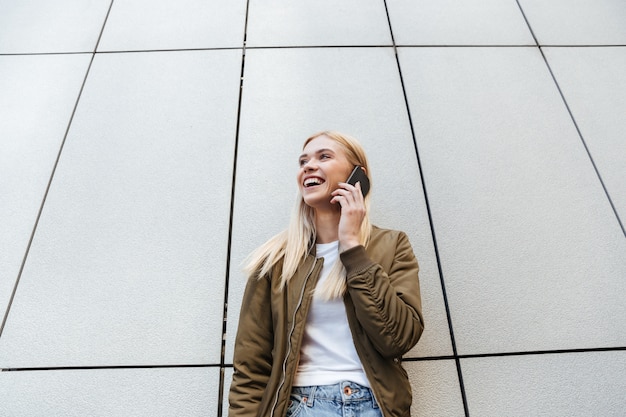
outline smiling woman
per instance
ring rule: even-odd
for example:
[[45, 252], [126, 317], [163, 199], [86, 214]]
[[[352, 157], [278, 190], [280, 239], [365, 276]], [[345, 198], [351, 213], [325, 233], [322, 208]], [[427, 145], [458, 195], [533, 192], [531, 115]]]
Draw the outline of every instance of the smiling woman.
[[[355, 165], [365, 166], [367, 172], [367, 163], [364, 157], [360, 160], [354, 157], [349, 160], [348, 148], [325, 134], [309, 140], [305, 144], [304, 151], [299, 160], [300, 169], [297, 176], [301, 194], [306, 205], [323, 212], [329, 210], [336, 214], [341, 212], [341, 206], [337, 204], [338, 200], [333, 196], [333, 192], [341, 187], [341, 183], [345, 182]], [[337, 240], [336, 232], [329, 239]], [[327, 243], [322, 241], [317, 243]]]
[[352, 185], [346, 181], [355, 167], [360, 166], [366, 174], [370, 172], [365, 152], [355, 139], [337, 132], [325, 131], [312, 136], [305, 141], [297, 173], [298, 196], [289, 227], [253, 252], [246, 269], [249, 275], [242, 306], [234, 353], [234, 373], [229, 398], [231, 416], [341, 416], [345, 412], [374, 417], [387, 416], [409, 416], [412, 398], [408, 377], [401, 364], [401, 356], [416, 344], [424, 330], [418, 275], [418, 265], [407, 237], [403, 232], [383, 229], [371, 225], [369, 218], [369, 196], [364, 198], [359, 181]]

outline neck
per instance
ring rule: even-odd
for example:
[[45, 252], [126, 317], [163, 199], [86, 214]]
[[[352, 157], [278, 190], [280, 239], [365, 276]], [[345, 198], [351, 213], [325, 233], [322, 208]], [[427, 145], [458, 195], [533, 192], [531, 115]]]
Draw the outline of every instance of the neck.
[[315, 216], [316, 230], [316, 243], [320, 243], [320, 244], [333, 242], [338, 240], [338, 229], [341, 212], [338, 210], [324, 211], [320, 210], [316, 210]]

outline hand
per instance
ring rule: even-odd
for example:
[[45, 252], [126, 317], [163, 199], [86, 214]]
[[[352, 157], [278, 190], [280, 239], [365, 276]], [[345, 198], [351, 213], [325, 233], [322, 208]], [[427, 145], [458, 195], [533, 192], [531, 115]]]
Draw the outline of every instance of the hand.
[[339, 183], [339, 188], [332, 192], [333, 197], [330, 203], [341, 205], [341, 214], [338, 229], [338, 237], [341, 252], [361, 244], [359, 237], [361, 225], [366, 213], [364, 198], [362, 194], [360, 183], [358, 181], [355, 186], [347, 183]]

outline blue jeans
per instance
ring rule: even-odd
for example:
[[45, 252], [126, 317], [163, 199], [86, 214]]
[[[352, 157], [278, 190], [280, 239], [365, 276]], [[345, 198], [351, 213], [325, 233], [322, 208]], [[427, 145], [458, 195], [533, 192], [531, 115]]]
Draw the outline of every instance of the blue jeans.
[[381, 411], [370, 389], [364, 386], [348, 381], [332, 385], [301, 387], [294, 387], [292, 390], [286, 417], [382, 417]]

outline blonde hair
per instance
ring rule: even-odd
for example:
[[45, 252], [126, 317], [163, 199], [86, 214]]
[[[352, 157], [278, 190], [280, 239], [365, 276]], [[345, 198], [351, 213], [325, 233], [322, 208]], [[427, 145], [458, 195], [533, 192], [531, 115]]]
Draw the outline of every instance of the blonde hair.
[[[271, 273], [272, 268], [278, 263], [282, 262], [281, 282], [280, 288], [284, 288], [295, 273], [299, 265], [309, 252], [316, 236], [315, 221], [315, 211], [305, 203], [298, 188], [296, 202], [287, 229], [276, 235], [254, 251], [248, 256], [244, 270], [249, 274], [258, 274], [259, 278]], [[370, 174], [369, 166], [364, 150], [357, 140], [347, 135], [332, 131], [323, 131], [313, 135], [304, 142], [303, 148], [314, 139], [321, 136], [325, 136], [338, 143], [344, 152], [347, 159], [351, 164], [362, 166]], [[342, 297], [346, 290], [346, 271], [339, 259], [333, 266], [325, 283], [321, 288], [316, 289], [317, 293], [327, 300]], [[370, 195], [364, 198], [366, 213], [362, 223], [359, 237], [362, 245], [366, 246], [369, 241], [371, 230], [369, 215]]]

